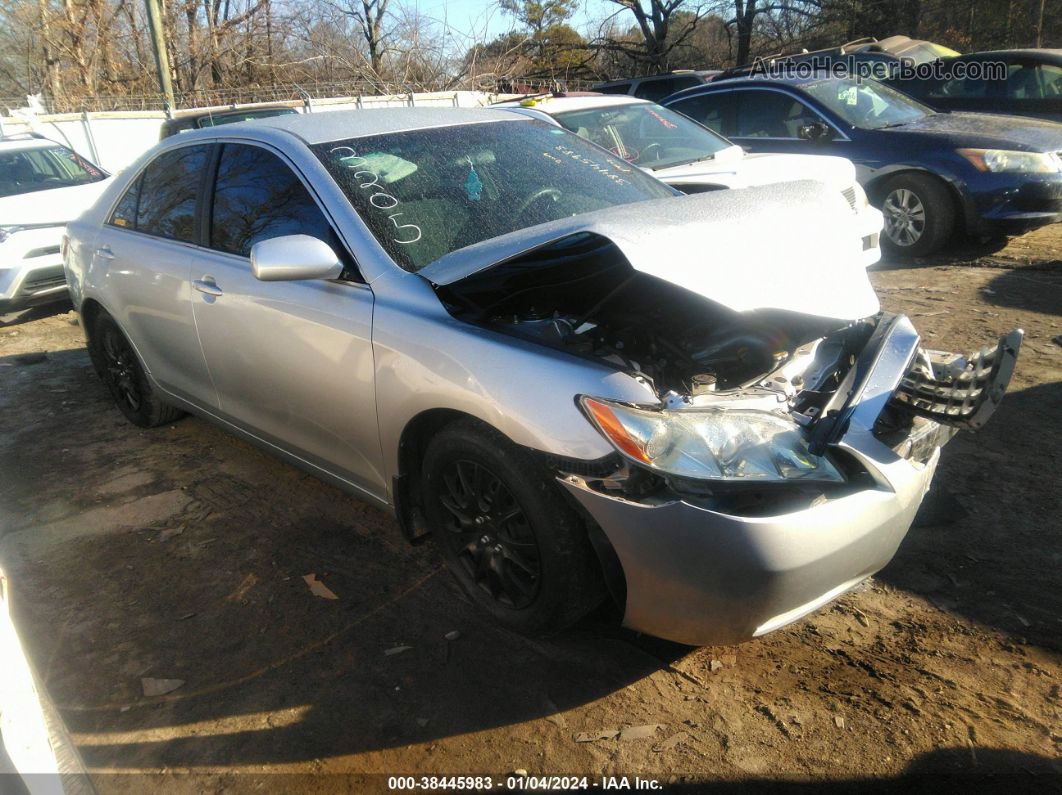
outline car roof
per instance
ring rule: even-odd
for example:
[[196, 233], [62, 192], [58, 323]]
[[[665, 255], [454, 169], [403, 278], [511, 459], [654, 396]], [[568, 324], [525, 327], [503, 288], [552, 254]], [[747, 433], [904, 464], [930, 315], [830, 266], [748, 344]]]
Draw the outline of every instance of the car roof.
[[299, 112], [292, 105], [264, 105], [247, 107], [227, 107], [219, 109], [207, 110], [179, 111], [170, 121], [180, 122], [187, 120], [196, 120], [211, 117], [223, 117], [281, 110], [289, 110], [295, 113]]
[[1017, 49], [982, 51], [964, 54], [956, 57], [966, 60], [979, 59], [988, 56], [1020, 56], [1024, 57], [1037, 56], [1044, 58], [1046, 60], [1056, 60], [1062, 58], [1062, 49], [1040, 48], [1025, 48]]
[[27, 137], [21, 138], [0, 139], [0, 151], [4, 152], [43, 148], [47, 148], [55, 146], [63, 146], [63, 144], [46, 138]]
[[641, 104], [654, 104], [647, 100], [627, 95], [606, 95], [595, 96], [563, 97], [548, 96], [529, 100], [514, 100], [492, 104], [496, 108], [526, 108], [540, 111], [552, 115], [556, 113], [622, 105]]
[[832, 79], [827, 71], [805, 77], [799, 76], [773, 76], [765, 78], [743, 76], [714, 81], [701, 85], [688, 88], [667, 97], [668, 101], [686, 96], [694, 96], [703, 93], [717, 93], [722, 90], [743, 87], [789, 86], [796, 87]]
[[507, 111], [481, 108], [404, 107], [319, 112], [263, 118], [216, 127], [201, 129], [182, 134], [180, 138], [185, 141], [222, 137], [237, 131], [259, 130], [273, 128], [291, 133], [310, 145], [360, 137], [477, 123], [521, 120], [520, 116]]

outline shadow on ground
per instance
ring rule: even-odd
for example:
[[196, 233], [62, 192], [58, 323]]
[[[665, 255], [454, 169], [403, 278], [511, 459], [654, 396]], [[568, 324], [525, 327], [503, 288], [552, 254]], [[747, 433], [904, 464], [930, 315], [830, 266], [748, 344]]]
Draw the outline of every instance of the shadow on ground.
[[954, 241], [937, 253], [926, 257], [914, 258], [883, 254], [881, 261], [871, 267], [871, 270], [879, 271], [930, 268], [947, 265], [970, 263], [980, 258], [996, 254], [1007, 246], [1009, 240], [1004, 236], [981, 241], [964, 239]]
[[1062, 315], [1062, 263], [1058, 263], [1056, 268], [1039, 272], [1026, 272], [1021, 269], [1003, 271], [990, 282], [984, 293], [985, 301], [995, 306], [1041, 313], [1047, 315]]
[[1046, 517], [1058, 516], [1062, 507], [1057, 468], [1046, 467], [1042, 452], [1046, 429], [1062, 427], [1062, 384], [1058, 382], [1009, 393], [987, 426], [977, 433], [962, 432], [945, 448], [933, 486], [915, 522], [916, 530], [909, 534], [893, 562], [877, 576], [879, 580], [930, 599], [937, 607], [1062, 652], [1062, 638], [1056, 618], [1062, 613], [1062, 530]]
[[15, 312], [0, 315], [0, 328], [13, 327], [51, 316], [68, 312], [72, 310], [72, 304], [68, 300], [60, 302], [52, 303]]

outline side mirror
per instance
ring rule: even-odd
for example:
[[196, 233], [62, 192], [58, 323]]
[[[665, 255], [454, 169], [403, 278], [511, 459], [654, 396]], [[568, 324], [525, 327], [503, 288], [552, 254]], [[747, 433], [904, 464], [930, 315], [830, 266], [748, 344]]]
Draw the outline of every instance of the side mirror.
[[250, 254], [252, 272], [257, 279], [264, 281], [288, 281], [338, 278], [343, 270], [342, 264], [332, 248], [324, 242], [308, 235], [297, 234], [282, 236], [261, 241], [253, 245]]
[[798, 136], [801, 139], [814, 142], [814, 141], [827, 140], [830, 136], [830, 128], [823, 122], [816, 121], [799, 127]]

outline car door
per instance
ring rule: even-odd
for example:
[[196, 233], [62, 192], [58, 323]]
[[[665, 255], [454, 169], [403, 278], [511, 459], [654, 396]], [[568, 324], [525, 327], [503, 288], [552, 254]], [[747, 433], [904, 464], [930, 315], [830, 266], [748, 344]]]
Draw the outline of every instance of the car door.
[[189, 280], [191, 257], [198, 234], [198, 198], [212, 146], [200, 144], [164, 151], [151, 161], [123, 195], [95, 239], [91, 267], [107, 270], [105, 303], [139, 353], [152, 377], [164, 390], [201, 405], [212, 405], [217, 399], [201, 353], [193, 316]]
[[[204, 355], [218, 391], [218, 412], [241, 429], [377, 496], [385, 494], [376, 413], [371, 337], [373, 297], [370, 287], [358, 281], [357, 270], [316, 199], [286, 159], [266, 146], [225, 142], [220, 148], [208, 186], [209, 204], [204, 213], [203, 245], [192, 266], [193, 311]], [[326, 241], [348, 264], [342, 279], [264, 282], [254, 277], [248, 257], [252, 246], [259, 241], [290, 234], [306, 234]]]

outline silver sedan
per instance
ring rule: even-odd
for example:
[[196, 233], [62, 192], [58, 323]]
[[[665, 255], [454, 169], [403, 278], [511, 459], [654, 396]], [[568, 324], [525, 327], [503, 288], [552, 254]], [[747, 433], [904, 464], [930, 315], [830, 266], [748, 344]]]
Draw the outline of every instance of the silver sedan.
[[64, 265], [95, 367], [130, 422], [152, 427], [193, 411], [364, 499], [392, 509], [408, 539], [430, 534], [452, 573], [477, 602], [510, 628], [536, 633], [568, 625], [610, 598], [633, 629], [692, 644], [735, 642], [768, 632], [816, 609], [887, 564], [907, 531], [935, 472], [940, 447], [958, 427], [979, 427], [999, 402], [1017, 355], [1020, 331], [969, 358], [924, 350], [908, 319], [882, 312], [861, 263], [861, 242], [846, 221], [852, 209], [832, 187], [810, 181], [687, 197], [565, 129], [503, 111], [398, 109], [288, 116], [184, 134], [162, 142], [116, 179], [92, 210], [68, 228]]

